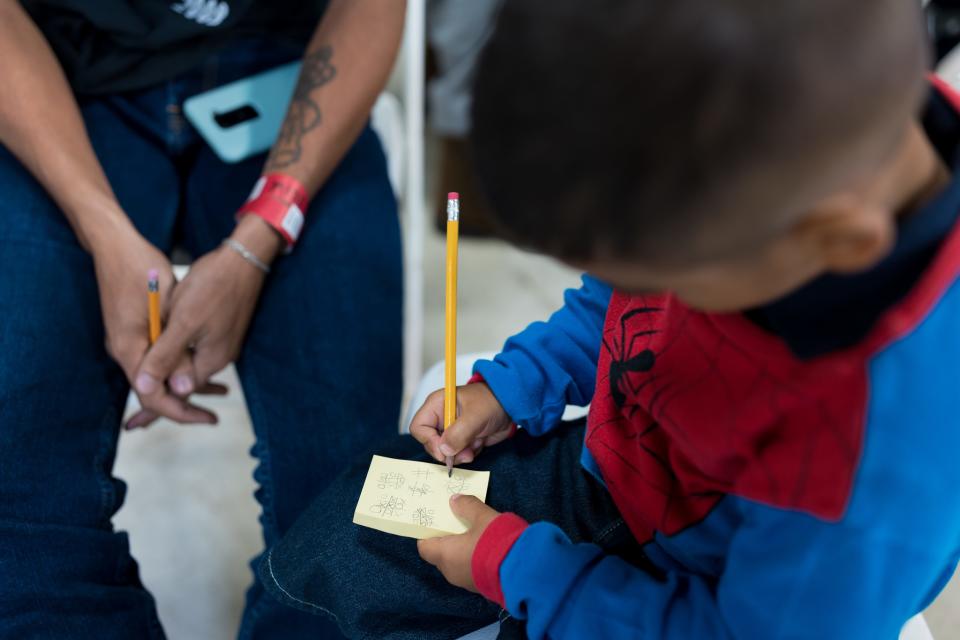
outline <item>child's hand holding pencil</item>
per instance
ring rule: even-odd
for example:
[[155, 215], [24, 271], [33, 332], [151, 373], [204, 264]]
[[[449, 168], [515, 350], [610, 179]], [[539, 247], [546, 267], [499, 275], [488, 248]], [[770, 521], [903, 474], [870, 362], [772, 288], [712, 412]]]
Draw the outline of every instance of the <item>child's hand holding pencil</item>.
[[458, 193], [448, 193], [447, 216], [445, 311], [445, 357], [444, 388], [432, 394], [411, 421], [411, 433], [435, 459], [446, 464], [449, 475], [453, 465], [471, 462], [485, 446], [498, 443], [511, 434], [512, 424], [501, 406], [485, 384], [476, 384], [458, 388], [456, 383], [457, 303], [459, 224], [460, 210]]
[[484, 448], [501, 442], [511, 436], [515, 430], [513, 423], [486, 384], [479, 382], [458, 387], [456, 396], [457, 402], [457, 416], [455, 421], [443, 432], [444, 406], [444, 390], [440, 389], [431, 394], [413, 417], [410, 428], [411, 435], [424, 445], [425, 450], [438, 462], [443, 463], [447, 456], [454, 456], [454, 464], [471, 463]]

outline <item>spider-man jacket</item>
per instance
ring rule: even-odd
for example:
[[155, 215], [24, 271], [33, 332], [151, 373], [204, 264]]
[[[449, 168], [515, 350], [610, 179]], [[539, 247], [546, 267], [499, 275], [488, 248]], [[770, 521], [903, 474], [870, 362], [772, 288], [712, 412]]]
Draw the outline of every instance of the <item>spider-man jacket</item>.
[[[895, 251], [866, 275], [823, 277], [773, 305], [744, 314], [708, 314], [692, 310], [672, 296], [628, 296], [586, 276], [580, 289], [567, 291], [564, 308], [509, 340], [499, 356], [476, 367], [511, 417], [534, 436], [556, 427], [566, 404], [591, 405], [581, 463], [605, 485], [644, 552], [668, 576], [662, 581], [591, 544], [573, 544], [561, 530], [546, 522], [528, 524], [512, 513], [497, 517], [481, 538], [473, 559], [475, 579], [486, 595], [526, 622], [530, 638], [748, 639], [895, 639], [906, 620], [929, 604], [951, 576], [960, 555], [960, 347], [960, 177], [937, 199], [901, 222]], [[955, 96], [939, 86], [923, 123], [941, 155], [956, 171], [960, 126]]]

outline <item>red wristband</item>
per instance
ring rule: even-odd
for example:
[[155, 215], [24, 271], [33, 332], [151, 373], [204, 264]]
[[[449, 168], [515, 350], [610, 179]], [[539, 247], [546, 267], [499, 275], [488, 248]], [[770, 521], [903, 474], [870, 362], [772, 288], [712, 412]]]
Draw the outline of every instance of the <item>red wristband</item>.
[[302, 229], [308, 201], [306, 191], [299, 181], [287, 175], [276, 173], [262, 175], [255, 185], [247, 201], [240, 209], [237, 215], [238, 218], [248, 214], [256, 215], [265, 221], [279, 233], [286, 240], [288, 252], [296, 242]]

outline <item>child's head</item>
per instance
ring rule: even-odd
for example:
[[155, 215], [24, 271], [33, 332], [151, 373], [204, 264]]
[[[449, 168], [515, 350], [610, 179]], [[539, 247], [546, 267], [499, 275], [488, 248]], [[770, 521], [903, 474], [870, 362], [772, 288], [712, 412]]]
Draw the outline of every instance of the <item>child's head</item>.
[[779, 297], [820, 273], [854, 271], [869, 267], [891, 247], [899, 188], [918, 170], [927, 144], [915, 120], [925, 88], [926, 45], [918, 1], [905, 0], [596, 0], [508, 0], [482, 60], [475, 86], [473, 143], [479, 174], [505, 235], [513, 241], [587, 269], [622, 289], [640, 291], [672, 290], [691, 305], [716, 310], [742, 309]]

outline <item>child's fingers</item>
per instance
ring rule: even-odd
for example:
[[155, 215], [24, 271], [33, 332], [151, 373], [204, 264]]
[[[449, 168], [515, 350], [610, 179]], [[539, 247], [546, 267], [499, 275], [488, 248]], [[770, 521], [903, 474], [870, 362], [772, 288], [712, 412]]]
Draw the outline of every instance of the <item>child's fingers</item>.
[[422, 539], [417, 541], [418, 552], [422, 559], [434, 566], [439, 566], [442, 555], [443, 543], [443, 537], [438, 538]]
[[455, 455], [453, 463], [456, 465], [472, 463], [475, 458], [476, 454], [473, 450], [468, 448]]
[[410, 432], [419, 442], [424, 442], [427, 434], [432, 431], [435, 435], [442, 428], [443, 398], [443, 390], [437, 390], [430, 394], [426, 399], [421, 407], [414, 415], [411, 420]]
[[477, 521], [478, 517], [486, 511], [492, 511], [492, 508], [487, 505], [475, 496], [464, 494], [454, 494], [450, 499], [450, 503], [451, 509], [456, 516], [467, 521], [470, 526], [474, 525]]
[[437, 427], [425, 424], [418, 424], [414, 422], [411, 422], [410, 427], [410, 434], [419, 442], [425, 445], [434, 440], [439, 440], [440, 436]]
[[442, 463], [445, 462], [445, 458], [440, 452], [440, 435], [435, 431], [426, 433], [425, 438], [420, 441], [423, 445], [426, 452], [437, 461]]
[[412, 418], [410, 426], [410, 434], [419, 442], [424, 445], [425, 450], [436, 460], [440, 462], [445, 461], [439, 450], [440, 432], [442, 428], [443, 394], [441, 389], [429, 395], [423, 405]]
[[488, 447], [498, 444], [508, 439], [514, 435], [516, 431], [516, 425], [512, 425], [510, 428], [497, 431], [483, 439], [483, 446]]
[[[484, 429], [485, 424], [483, 420], [478, 420], [475, 415], [467, 414], [461, 416], [444, 431], [440, 440], [439, 449], [444, 456], [455, 456], [462, 452], [466, 454], [470, 451], [469, 446], [480, 437]], [[470, 452], [470, 461], [472, 461], [474, 452]]]
[[454, 464], [464, 464], [469, 463], [476, 459], [476, 458], [484, 448], [484, 442], [483, 438], [476, 438], [467, 449], [466, 448], [455, 456], [454, 460]]

